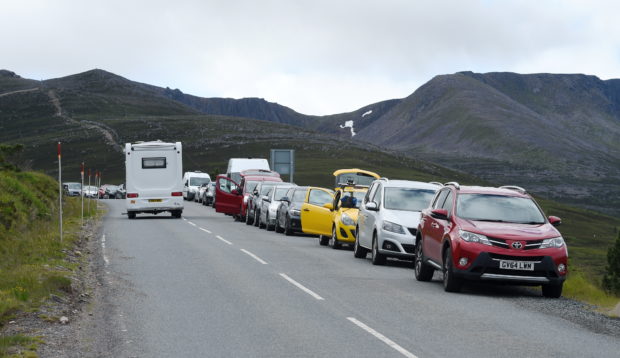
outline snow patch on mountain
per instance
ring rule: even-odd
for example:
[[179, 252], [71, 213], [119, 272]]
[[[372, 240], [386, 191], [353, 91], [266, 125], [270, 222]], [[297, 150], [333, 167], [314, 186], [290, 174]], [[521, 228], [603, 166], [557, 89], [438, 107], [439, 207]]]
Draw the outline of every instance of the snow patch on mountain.
[[364, 117], [371, 114], [373, 111], [371, 110], [369, 110], [363, 114], [362, 115], [361, 117], [363, 118]]
[[344, 125], [340, 125], [340, 128], [350, 128], [352, 137], [356, 135], [356, 133], [354, 130], [354, 122], [353, 120], [349, 120], [344, 123]]

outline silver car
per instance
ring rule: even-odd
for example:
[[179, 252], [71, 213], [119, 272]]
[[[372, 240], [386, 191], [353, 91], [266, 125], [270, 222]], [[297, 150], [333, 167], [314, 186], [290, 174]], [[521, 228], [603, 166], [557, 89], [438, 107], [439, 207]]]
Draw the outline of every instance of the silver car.
[[368, 252], [372, 252], [372, 263], [376, 265], [385, 264], [387, 256], [410, 260], [414, 259], [417, 229], [420, 219], [421, 210], [428, 207], [436, 191], [442, 186], [438, 183], [433, 183], [399, 180], [390, 180], [382, 178], [373, 182], [366, 195], [360, 207], [354, 247], [354, 257], [359, 258], [365, 258]]
[[296, 186], [295, 184], [287, 183], [279, 183], [272, 187], [266, 195], [262, 196], [260, 203], [260, 207], [258, 220], [260, 229], [264, 227], [269, 231], [275, 229], [277, 212], [282, 198], [285, 197], [290, 188]]

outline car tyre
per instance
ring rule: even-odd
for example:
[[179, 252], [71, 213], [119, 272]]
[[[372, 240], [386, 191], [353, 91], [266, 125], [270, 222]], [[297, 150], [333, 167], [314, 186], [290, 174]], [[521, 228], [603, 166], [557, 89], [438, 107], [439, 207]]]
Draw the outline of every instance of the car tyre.
[[254, 226], [261, 228], [260, 227], [260, 221], [259, 223], [260, 216], [260, 212], [259, 212], [256, 210], [254, 210], [254, 220], [253, 222]]
[[435, 269], [429, 265], [424, 262], [424, 257], [422, 245], [422, 241], [418, 240], [418, 244], [416, 246], [415, 253], [416, 253], [414, 261], [414, 271], [416, 280], [421, 281], [429, 281], [432, 279]]
[[448, 247], [445, 252], [444, 256], [443, 269], [443, 273], [444, 275], [443, 280], [444, 290], [447, 292], [460, 292], [462, 284], [462, 280], [456, 277], [455, 277], [454, 273], [452, 255], [451, 249], [452, 248]]
[[290, 236], [293, 235], [293, 232], [290, 218], [287, 214], [287, 217], [285, 221], [285, 225], [284, 232], [286, 236]]
[[319, 235], [319, 244], [322, 246], [327, 246], [329, 244], [330, 238], [329, 236], [323, 235]]
[[[359, 241], [357, 236], [356, 234], [353, 253], [355, 258], [366, 258], [367, 256], [368, 250], [360, 246]], [[356, 229], [356, 232], [359, 232], [359, 229]]]
[[274, 225], [270, 225], [269, 213], [267, 213], [266, 216], [266, 224], [265, 224], [267, 232], [268, 231], [273, 231], [275, 227], [275, 223]]
[[181, 218], [182, 214], [182, 211], [180, 210], [175, 210], [171, 212], [172, 216], [172, 217], [177, 218]]
[[548, 284], [542, 285], [542, 293], [544, 297], [549, 298], [557, 298], [561, 297], [562, 292], [563, 288], [563, 283], [559, 283], [561, 284]]
[[135, 219], [136, 217], [136, 213], [134, 212], [128, 212], [127, 214], [129, 219]]
[[250, 219], [250, 211], [249, 208], [246, 216], [246, 220], [245, 221], [246, 225], [252, 225], [253, 223], [253, 219], [255, 218]]
[[334, 226], [332, 230], [332, 234], [330, 239], [329, 242], [329, 246], [333, 248], [331, 249], [340, 249], [342, 246], [342, 244], [338, 241], [337, 236], [336, 227]]
[[276, 218], [274, 230], [277, 233], [282, 233], [284, 230], [285, 229], [281, 227], [279, 223], [279, 216], [276, 216]]
[[258, 225], [259, 229], [263, 229], [266, 228], [266, 225], [262, 222], [260, 213], [258, 216]]
[[378, 239], [376, 233], [373, 234], [372, 251], [372, 264], [375, 265], [384, 265], [386, 262], [386, 256], [378, 252]]

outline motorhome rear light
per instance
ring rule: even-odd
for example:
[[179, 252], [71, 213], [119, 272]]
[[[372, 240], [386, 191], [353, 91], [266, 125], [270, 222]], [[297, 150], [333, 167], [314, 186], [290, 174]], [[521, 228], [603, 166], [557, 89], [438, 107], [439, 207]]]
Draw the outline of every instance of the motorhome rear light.
[[172, 192], [171, 195], [174, 196], [182, 196], [182, 192]]
[[127, 198], [137, 198], [139, 196], [138, 193], [127, 193]]

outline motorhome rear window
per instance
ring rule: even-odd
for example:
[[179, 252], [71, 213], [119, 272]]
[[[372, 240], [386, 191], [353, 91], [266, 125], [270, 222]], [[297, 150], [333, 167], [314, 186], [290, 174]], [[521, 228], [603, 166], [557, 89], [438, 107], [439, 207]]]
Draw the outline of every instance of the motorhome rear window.
[[151, 169], [166, 168], [166, 158], [164, 157], [154, 157], [150, 158], [142, 158], [142, 168], [145, 169]]

